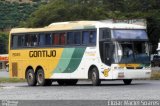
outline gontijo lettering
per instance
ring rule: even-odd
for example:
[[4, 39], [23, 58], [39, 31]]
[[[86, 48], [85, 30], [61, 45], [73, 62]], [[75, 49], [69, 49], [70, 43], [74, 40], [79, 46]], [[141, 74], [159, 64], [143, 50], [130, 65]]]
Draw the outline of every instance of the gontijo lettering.
[[41, 50], [39, 51], [29, 51], [29, 57], [55, 57], [56, 55], [56, 51], [54, 50], [46, 51], [48, 50]]

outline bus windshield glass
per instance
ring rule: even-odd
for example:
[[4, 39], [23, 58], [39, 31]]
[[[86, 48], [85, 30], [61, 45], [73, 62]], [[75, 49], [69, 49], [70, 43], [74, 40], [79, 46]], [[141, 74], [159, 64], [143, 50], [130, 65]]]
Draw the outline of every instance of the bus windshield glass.
[[113, 30], [112, 39], [121, 40], [127, 39], [130, 40], [147, 40], [148, 39], [146, 31], [143, 29], [133, 29], [135, 30], [131, 29], [133, 30], [127, 29], [115, 29]]
[[146, 64], [150, 63], [149, 52], [149, 50], [148, 43], [144, 41], [138, 41], [126, 42], [122, 41], [124, 42], [116, 42], [115, 45], [114, 61], [116, 63], [148, 63]]

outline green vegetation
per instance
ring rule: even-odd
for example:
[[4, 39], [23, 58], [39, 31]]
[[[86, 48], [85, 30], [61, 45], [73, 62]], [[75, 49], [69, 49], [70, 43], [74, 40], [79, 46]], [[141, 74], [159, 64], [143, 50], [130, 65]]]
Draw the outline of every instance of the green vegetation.
[[0, 30], [2, 31], [6, 29], [10, 29], [10, 28], [18, 26], [21, 21], [25, 21], [29, 16], [32, 12], [36, 10], [38, 6], [38, 4], [28, 4], [24, 3], [20, 4], [15, 2], [15, 3], [6, 2], [2, 1], [0, 1]]
[[38, 3], [36, 4], [29, 4], [23, 3], [21, 4], [17, 3], [13, 3], [2, 1], [0, 1], [0, 54], [4, 54], [8, 53], [8, 40], [9, 30], [14, 27], [18, 27], [19, 23], [24, 21], [28, 18], [31, 13], [37, 9], [39, 5]]
[[0, 78], [0, 83], [12, 83], [25, 82], [27, 80], [23, 79], [13, 78]]
[[0, 32], [0, 54], [8, 53], [8, 37], [9, 33], [5, 32]]
[[157, 44], [160, 37], [160, 33], [159, 35], [160, 29], [160, 1], [158, 0], [52, 0], [51, 2], [45, 5], [42, 5], [33, 13], [32, 14], [28, 20], [23, 23], [23, 26], [28, 27], [43, 27], [49, 25], [50, 23], [57, 22], [65, 21], [84, 20], [95, 20], [114, 19], [132, 19], [143, 18], [147, 19], [148, 31], [149, 36], [150, 40], [153, 45], [153, 52], [156, 52]]

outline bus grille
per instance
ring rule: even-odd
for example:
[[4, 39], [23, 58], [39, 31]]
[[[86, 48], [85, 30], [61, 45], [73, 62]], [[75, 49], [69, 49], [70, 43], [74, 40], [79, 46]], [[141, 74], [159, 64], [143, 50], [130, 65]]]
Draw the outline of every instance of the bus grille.
[[134, 67], [125, 67], [128, 69], [134, 69]]
[[144, 67], [125, 67], [128, 69], [142, 69]]
[[142, 69], [144, 67], [136, 67], [136, 69]]

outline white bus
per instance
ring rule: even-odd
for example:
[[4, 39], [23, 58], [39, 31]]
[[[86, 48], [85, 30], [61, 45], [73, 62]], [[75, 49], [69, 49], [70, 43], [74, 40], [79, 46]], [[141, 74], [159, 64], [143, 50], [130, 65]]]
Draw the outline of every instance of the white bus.
[[99, 21], [73, 21], [71, 22], [66, 22], [54, 23], [46, 27], [42, 28], [18, 28], [12, 29], [10, 34], [9, 59], [9, 68], [11, 77], [26, 78], [29, 86], [34, 86], [38, 84], [42, 86], [47, 85], [51, 85], [53, 81], [57, 81], [59, 85], [75, 85], [79, 79], [88, 79], [92, 80], [92, 84], [96, 86], [100, 84], [102, 80], [123, 80], [124, 84], [130, 85], [133, 79], [151, 78], [151, 71], [149, 53], [148, 38], [145, 27], [137, 25], [132, 24], [120, 23], [107, 23]]

